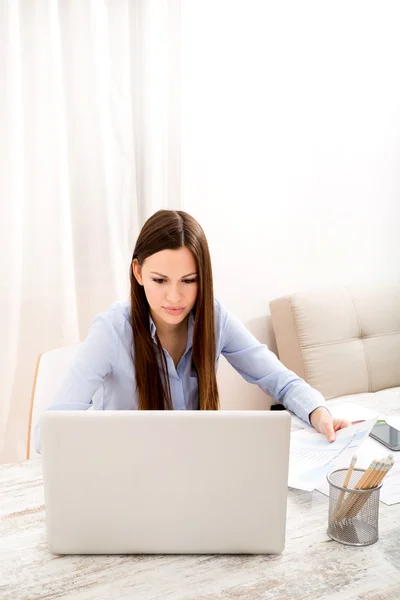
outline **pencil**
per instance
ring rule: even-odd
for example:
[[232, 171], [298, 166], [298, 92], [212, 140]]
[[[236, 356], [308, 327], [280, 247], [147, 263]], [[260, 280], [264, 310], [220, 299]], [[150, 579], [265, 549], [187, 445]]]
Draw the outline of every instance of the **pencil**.
[[364, 473], [363, 475], [356, 484], [354, 489], [364, 489], [364, 488], [367, 483], [371, 478], [379, 462], [376, 458], [371, 463], [368, 468]]
[[366, 502], [370, 496], [374, 488], [378, 487], [380, 485], [384, 478], [393, 466], [395, 461], [392, 455], [390, 455], [382, 461], [382, 465], [380, 471], [376, 475], [371, 484], [371, 493], [363, 495], [362, 497], [358, 499], [351, 512], [351, 517], [355, 516], [359, 512]]
[[370, 474], [368, 478], [361, 489], [366, 490], [371, 490], [370, 492], [362, 495], [358, 495], [353, 504], [349, 509], [346, 515], [346, 518], [351, 518], [355, 516], [361, 509], [372, 493], [373, 489], [377, 486], [379, 481], [383, 478], [387, 464], [385, 459], [381, 459], [377, 464], [374, 470]]
[[[350, 494], [343, 503], [340, 510], [336, 516], [336, 520], [340, 521], [346, 516], [353, 505], [357, 499], [357, 494]], [[353, 489], [362, 489], [366, 482], [368, 481], [376, 467], [378, 462], [375, 458], [356, 484]]]
[[[357, 460], [357, 456], [353, 455], [345, 477], [344, 482], [342, 487], [347, 488], [353, 471], [355, 465]], [[342, 502], [346, 492], [342, 490], [339, 496], [334, 514], [332, 518], [332, 521], [336, 520], [336, 518], [339, 513]]]
[[359, 488], [364, 490], [373, 488], [375, 486], [375, 482], [380, 478], [381, 473], [384, 468], [386, 464], [386, 459], [380, 459], [377, 463], [374, 470], [369, 474], [368, 478], [364, 481], [362, 486]]

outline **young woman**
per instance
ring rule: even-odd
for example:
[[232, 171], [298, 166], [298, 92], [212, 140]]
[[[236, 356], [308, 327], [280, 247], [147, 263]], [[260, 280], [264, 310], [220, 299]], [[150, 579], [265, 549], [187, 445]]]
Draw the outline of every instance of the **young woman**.
[[[320, 393], [286, 368], [266, 346], [258, 342], [249, 331], [214, 298], [210, 255], [204, 232], [195, 219], [183, 211], [160, 210], [147, 220], [140, 233], [134, 251], [130, 268], [131, 293], [130, 302], [116, 303], [95, 318], [87, 337], [81, 346], [68, 374], [50, 409], [87, 409], [91, 406], [96, 409], [139, 409], [218, 410], [219, 404], [216, 370], [220, 354], [248, 381], [256, 385], [325, 435], [330, 442], [335, 439], [335, 431], [349, 425], [347, 421], [332, 418]], [[36, 445], [39, 449], [39, 431]]]

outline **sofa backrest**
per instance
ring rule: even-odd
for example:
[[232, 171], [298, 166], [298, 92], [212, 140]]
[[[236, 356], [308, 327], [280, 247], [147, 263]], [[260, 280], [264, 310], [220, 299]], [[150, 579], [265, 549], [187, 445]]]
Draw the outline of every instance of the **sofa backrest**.
[[303, 293], [297, 293], [279, 298], [270, 302], [271, 315], [280, 359], [283, 363], [323, 394], [327, 399], [345, 395], [376, 391], [400, 385], [400, 284], [387, 285], [338, 287]]

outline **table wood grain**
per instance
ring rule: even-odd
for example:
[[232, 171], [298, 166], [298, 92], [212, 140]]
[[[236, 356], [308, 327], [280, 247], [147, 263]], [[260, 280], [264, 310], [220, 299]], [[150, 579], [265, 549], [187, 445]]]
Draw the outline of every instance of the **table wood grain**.
[[[0, 599], [5, 600], [49, 600], [53, 598], [76, 600], [256, 600], [400, 600], [400, 505], [387, 506], [380, 502], [380, 536], [378, 542], [371, 546], [360, 548], [344, 546], [327, 537], [328, 498], [316, 492], [306, 492], [290, 489], [288, 499], [286, 549], [278, 556], [194, 555], [172, 555], [158, 556], [140, 555], [54, 556], [47, 550], [42, 473], [40, 458], [16, 464], [0, 466]], [[399, 396], [386, 402], [386, 414], [399, 413], [400, 401]]]

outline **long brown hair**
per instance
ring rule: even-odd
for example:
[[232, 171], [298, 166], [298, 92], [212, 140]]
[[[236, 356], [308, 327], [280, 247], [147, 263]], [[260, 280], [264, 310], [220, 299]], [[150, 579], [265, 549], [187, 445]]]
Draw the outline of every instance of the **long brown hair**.
[[203, 230], [197, 221], [185, 211], [160, 210], [148, 219], [139, 234], [133, 254], [130, 268], [131, 296], [131, 321], [133, 333], [134, 361], [138, 398], [138, 408], [144, 410], [152, 410], [173, 409], [166, 358], [157, 335], [157, 346], [152, 340], [150, 331], [149, 306], [143, 286], [139, 284], [134, 275], [132, 263], [136, 258], [140, 267], [146, 258], [162, 250], [186, 247], [191, 251], [196, 261], [198, 274], [198, 293], [194, 309], [194, 322], [192, 356], [192, 362], [198, 378], [199, 398], [199, 409], [204, 410], [218, 410], [219, 401], [216, 377], [216, 357], [213, 286], [211, 260], [207, 241]]

